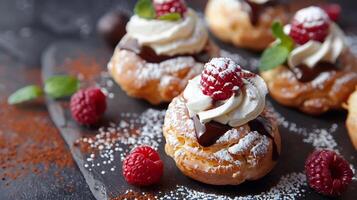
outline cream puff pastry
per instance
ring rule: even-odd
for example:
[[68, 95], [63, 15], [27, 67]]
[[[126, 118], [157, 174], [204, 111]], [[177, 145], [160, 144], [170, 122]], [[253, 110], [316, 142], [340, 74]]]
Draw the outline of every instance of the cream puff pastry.
[[274, 21], [279, 21], [283, 23], [287, 22], [288, 18], [286, 6], [274, 0], [210, 0], [207, 5], [205, 14], [210, 30], [220, 39], [224, 41], [233, 43], [236, 46], [260, 51], [265, 49], [274, 39], [273, 35], [271, 34], [270, 27]]
[[152, 7], [153, 16], [140, 16], [140, 10], [143, 9], [140, 5], [141, 1], [138, 2], [135, 15], [131, 17], [126, 27], [127, 33], [118, 44], [108, 65], [109, 72], [114, 79], [129, 96], [145, 99], [153, 104], [158, 104], [162, 102], [170, 102], [173, 98], [181, 93], [189, 80], [201, 72], [204, 63], [212, 57], [219, 55], [219, 49], [210, 40], [206, 29], [203, 22], [199, 18], [194, 10], [187, 8], [185, 3], [181, 0], [153, 0]]
[[349, 97], [347, 107], [349, 113], [348, 116], [346, 123], [347, 128], [350, 136], [350, 138], [356, 150], [357, 150], [357, 89], [356, 87], [356, 91]]
[[215, 58], [205, 65], [203, 73], [191, 80], [181, 95], [173, 99], [166, 113], [163, 131], [166, 141], [165, 152], [174, 159], [178, 168], [187, 176], [204, 183], [216, 185], [237, 185], [247, 180], [256, 180], [266, 175], [275, 166], [281, 150], [281, 144], [277, 121], [271, 108], [267, 107], [265, 103], [265, 97], [268, 91], [264, 80], [259, 76], [242, 69], [229, 58]]
[[[341, 109], [343, 104], [354, 90], [357, 83], [357, 64], [355, 56], [351, 53], [346, 44], [345, 35], [338, 25], [331, 21], [326, 13], [321, 8], [312, 6], [298, 11], [294, 17], [291, 24], [285, 26], [284, 29], [286, 35], [276, 40], [271, 46], [263, 55], [261, 66], [263, 69], [261, 74], [267, 83], [270, 91], [270, 95], [277, 101], [283, 105], [297, 108], [306, 113], [314, 115], [321, 114], [330, 110]], [[283, 60], [277, 57], [282, 53], [271, 54], [272, 49], [280, 47], [287, 49], [288, 53], [284, 62], [276, 63]], [[270, 63], [274, 62], [275, 66], [264, 67], [264, 63]], [[290, 36], [292, 42], [291, 48], [287, 38]]]

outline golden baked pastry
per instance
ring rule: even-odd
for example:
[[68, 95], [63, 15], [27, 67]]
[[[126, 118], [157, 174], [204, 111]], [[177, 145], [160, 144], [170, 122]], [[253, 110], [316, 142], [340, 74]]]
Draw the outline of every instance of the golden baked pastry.
[[[140, 0], [135, 8], [135, 15], [132, 16], [126, 26], [127, 33], [121, 40], [116, 48], [113, 56], [108, 65], [109, 72], [114, 79], [129, 96], [145, 99], [153, 104], [158, 104], [162, 102], [170, 102], [173, 98], [181, 93], [188, 81], [202, 70], [203, 63], [220, 54], [219, 50], [208, 37], [208, 32], [202, 19], [200, 19], [195, 11], [187, 7], [184, 1], [178, 1], [176, 6], [181, 7], [177, 11], [176, 8], [168, 9], [166, 8], [172, 6], [168, 1], [148, 1], [147, 4], [153, 3], [154, 13], [141, 12]], [[174, 9], [176, 15], [171, 15]]]
[[[357, 83], [357, 61], [355, 56], [349, 49], [346, 43], [346, 39], [344, 34], [340, 27], [330, 19], [325, 11], [315, 6], [311, 6], [297, 11], [290, 24], [283, 27], [278, 24], [274, 24], [273, 30], [279, 38], [264, 52], [261, 61], [261, 75], [267, 83], [272, 97], [281, 104], [299, 109], [304, 112], [313, 115], [321, 114], [331, 110], [341, 109], [343, 104], [354, 90]], [[269, 52], [273, 52], [277, 45], [283, 45], [287, 50], [287, 55], [281, 60], [279, 60], [279, 55], [269, 55]]]
[[[174, 57], [158, 63], [152, 63], [148, 62], [135, 53], [125, 49], [121, 49], [119, 45], [115, 50], [113, 55], [108, 65], [109, 72], [113, 78], [129, 96], [145, 99], [152, 104], [158, 104], [164, 102], [170, 102], [175, 97], [181, 93], [189, 80], [201, 72], [203, 67], [203, 63], [197, 61], [191, 56], [182, 56]], [[204, 51], [210, 57], [218, 56], [220, 51], [212, 42], [208, 41]]]
[[208, 184], [219, 185], [237, 185], [247, 180], [256, 180], [267, 174], [275, 166], [281, 150], [280, 138], [277, 121], [271, 109], [266, 106], [265, 99], [268, 89], [263, 79], [257, 75], [243, 69], [232, 60], [228, 58], [213, 58], [210, 62], [206, 63], [201, 74], [197, 76], [190, 81], [181, 95], [173, 99], [167, 110], [163, 128], [163, 133], [166, 139], [165, 152], [174, 159], [179, 169], [186, 175], [194, 179]]
[[165, 149], [166, 153], [174, 159], [178, 168], [186, 175], [201, 182], [214, 185], [237, 185], [247, 180], [255, 180], [260, 178], [267, 174], [275, 165], [277, 161], [274, 154], [279, 154], [281, 150], [281, 146], [280, 135], [278, 129], [278, 125], [273, 113], [269, 108], [266, 108], [260, 116], [266, 119], [272, 129], [271, 134], [272, 139], [264, 135], [251, 131], [251, 127], [247, 124], [233, 128], [220, 137], [214, 145], [208, 147], [204, 147], [199, 144], [197, 140], [193, 121], [189, 116], [183, 96], [177, 96], [170, 104], [166, 114], [163, 130], [166, 141]]
[[[286, 23], [288, 19], [286, 8], [282, 5], [267, 6], [257, 10], [250, 9], [248, 4], [246, 2], [237, 0], [210, 0], [206, 6], [205, 15], [207, 21], [210, 29], [216, 37], [226, 42], [230, 42], [239, 47], [241, 47], [259, 51], [265, 49], [274, 39], [270, 30], [271, 25], [275, 21], [281, 21], [282, 23]], [[265, 5], [257, 5], [261, 7]]]
[[348, 116], [346, 123], [346, 124], [349, 134], [351, 141], [353, 144], [356, 150], [357, 150], [357, 89], [356, 87], [356, 91], [349, 97], [347, 107], [349, 113]]
[[338, 70], [331, 70], [322, 72], [315, 78], [311, 81], [303, 82], [299, 81], [296, 76], [288, 66], [281, 66], [268, 71], [261, 72], [261, 75], [267, 83], [271, 96], [277, 101], [283, 105], [296, 108], [308, 114], [316, 115], [324, 113], [331, 110], [341, 109], [344, 102], [346, 102], [349, 96], [354, 90], [357, 83], [357, 63], [354, 55], [350, 51], [346, 50], [341, 54], [338, 65], [342, 67]]

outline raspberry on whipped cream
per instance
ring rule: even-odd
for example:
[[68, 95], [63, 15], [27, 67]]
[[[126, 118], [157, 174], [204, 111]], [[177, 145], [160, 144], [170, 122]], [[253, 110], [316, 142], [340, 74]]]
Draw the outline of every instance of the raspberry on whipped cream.
[[187, 7], [184, 1], [185, 0], [155, 0], [153, 1], [157, 17], [159, 17], [172, 13], [179, 13], [181, 16], [182, 17], [187, 10]]
[[302, 64], [312, 68], [319, 62], [323, 62], [336, 63], [337, 59], [346, 47], [345, 36], [343, 32], [338, 25], [331, 21], [325, 11], [318, 7], [313, 6], [299, 10], [294, 17], [291, 24], [285, 26], [284, 31], [292, 37], [296, 43], [296, 46], [289, 55], [288, 62], [289, 67], [292, 68]]
[[298, 11], [293, 18], [291, 25], [290, 36], [294, 39], [296, 43], [300, 44], [304, 44], [311, 40], [320, 41], [318, 42], [323, 42], [329, 33], [330, 31], [330, 20], [326, 12], [319, 7], [311, 6], [312, 7], [305, 8]]
[[198, 53], [202, 51], [208, 40], [208, 33], [203, 21], [199, 18], [194, 10], [188, 8], [185, 14], [185, 17], [180, 20], [175, 21], [171, 21], [155, 19], [146, 19], [142, 18], [137, 15], [132, 16], [126, 27], [127, 33], [126, 37], [129, 37], [137, 40], [140, 45], [151, 47], [157, 55], [164, 55], [171, 56]]
[[[214, 58], [208, 64], [207, 62], [205, 71], [200, 75], [191, 80], [184, 91], [183, 96], [186, 101], [186, 105], [191, 116], [197, 115], [202, 123], [206, 123], [212, 120], [217, 122], [235, 127], [240, 126], [254, 119], [262, 113], [265, 107], [265, 97], [268, 92], [267, 86], [261, 77], [243, 69], [232, 60], [228, 58]], [[216, 99], [218, 95], [221, 99]]]
[[239, 90], [243, 86], [243, 82], [240, 76], [241, 68], [239, 65], [235, 64], [233, 60], [226, 58], [213, 58], [210, 62], [206, 64], [203, 71], [201, 75], [201, 82], [202, 90], [203, 94], [210, 96], [213, 100], [226, 100]]

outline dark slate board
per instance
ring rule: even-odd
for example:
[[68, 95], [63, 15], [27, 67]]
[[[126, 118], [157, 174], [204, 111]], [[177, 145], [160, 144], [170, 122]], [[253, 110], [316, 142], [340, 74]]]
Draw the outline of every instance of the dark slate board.
[[[160, 143], [159, 150], [161, 156], [164, 162], [165, 170], [164, 175], [160, 184], [149, 188], [139, 188], [128, 185], [124, 180], [121, 174], [121, 163], [117, 154], [114, 154], [116, 158], [115, 163], [116, 167], [116, 171], [102, 175], [100, 167], [96, 167], [91, 171], [84, 167], [85, 162], [87, 155], [74, 146], [74, 142], [83, 136], [93, 135], [98, 133], [97, 128], [84, 128], [79, 126], [71, 119], [69, 111], [62, 103], [69, 100], [54, 101], [47, 98], [48, 107], [52, 118], [55, 123], [60, 130], [70, 149], [94, 196], [98, 199], [107, 199], [112, 196], [123, 194], [126, 190], [131, 189], [135, 191], [153, 193], [158, 195], [175, 189], [177, 185], [182, 185], [195, 190], [208, 193], [226, 195], [230, 197], [242, 196], [258, 194], [268, 190], [277, 183], [282, 176], [294, 172], [303, 172], [303, 166], [305, 159], [309, 153], [313, 151], [314, 147], [310, 144], [302, 141], [315, 134], [308, 134], [306, 135], [298, 134], [291, 129], [295, 127], [305, 128], [307, 132], [311, 132], [315, 129], [330, 128], [336, 123], [338, 127], [331, 134], [338, 146], [335, 149], [339, 151], [353, 166], [357, 166], [357, 162], [355, 157], [356, 153], [350, 142], [344, 125], [346, 116], [346, 112], [334, 112], [318, 117], [311, 117], [294, 110], [280, 106], [271, 99], [268, 100], [281, 116], [284, 117], [289, 124], [283, 124], [280, 128], [282, 139], [282, 154], [279, 162], [272, 172], [260, 180], [252, 182], [248, 182], [238, 186], [211, 186], [194, 181], [182, 175], [175, 165], [172, 159], [165, 154], [163, 149], [164, 145], [164, 140]], [[106, 61], [111, 55], [111, 51], [105, 51], [101, 45], [96, 43], [68, 41], [64, 41], [53, 44], [45, 53], [42, 60], [44, 77], [60, 73], [68, 73], [65, 68], [61, 67], [67, 58], [75, 58], [83, 54], [97, 58], [105, 71]], [[163, 109], [167, 106], [153, 107], [144, 101], [133, 99], [129, 97], [115, 85], [112, 89], [115, 96], [113, 99], [109, 99], [108, 109], [104, 118], [101, 122], [101, 125], [108, 126], [110, 122], [117, 122], [122, 118], [120, 113], [127, 112], [136, 113], [140, 114], [149, 108], [153, 108], [159, 110]], [[341, 198], [344, 199], [357, 199], [357, 183], [355, 180], [351, 185], [348, 190]], [[245, 58], [256, 57], [253, 53], [242, 50], [237, 50], [229, 45], [223, 44], [218, 42], [222, 48], [239, 53]], [[307, 187], [304, 186], [305, 191], [301, 199], [321, 199], [322, 197]], [[250, 66], [254, 64], [250, 58], [245, 66]]]

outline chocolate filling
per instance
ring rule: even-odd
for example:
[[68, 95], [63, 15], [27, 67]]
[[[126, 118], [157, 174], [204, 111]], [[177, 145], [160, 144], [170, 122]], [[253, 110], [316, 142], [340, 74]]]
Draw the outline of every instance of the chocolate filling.
[[185, 54], [173, 56], [158, 55], [151, 47], [145, 46], [141, 46], [136, 39], [131, 38], [124, 41], [121, 41], [118, 46], [121, 50], [122, 49], [134, 52], [144, 60], [151, 63], [159, 63], [164, 61], [170, 59], [180, 56], [191, 56], [198, 62], [204, 63], [209, 62], [210, 56], [207, 49], [203, 49], [200, 53], [194, 54]]
[[[194, 124], [197, 140], [200, 145], [206, 147], [213, 145], [218, 139], [228, 131], [232, 129], [231, 126], [212, 121], [204, 124], [200, 122], [198, 116], [193, 116], [192, 119], [194, 122]], [[277, 146], [272, 135], [272, 128], [271, 123], [267, 119], [262, 116], [258, 116], [257, 118], [247, 123], [250, 127], [251, 131], [255, 131], [262, 135], [264, 135], [273, 140], [273, 145], [272, 160], [276, 161], [279, 157], [279, 154]]]
[[257, 118], [248, 122], [248, 124], [250, 127], [251, 131], [255, 131], [262, 135], [264, 135], [271, 139], [273, 143], [272, 156], [272, 158], [274, 161], [278, 159], [280, 155], [279, 154], [276, 142], [275, 141], [273, 135], [272, 137], [272, 132], [273, 130], [271, 124], [268, 119], [262, 116], [258, 116]]
[[260, 17], [267, 7], [271, 7], [276, 5], [278, 4], [278, 0], [275, 0], [269, 1], [263, 4], [258, 4], [249, 0], [242, 0], [244, 1], [248, 4], [250, 8], [251, 8], [249, 12], [250, 20], [253, 26], [255, 26], [258, 24], [259, 20]]
[[195, 116], [191, 119], [193, 119], [196, 133], [196, 135], [198, 142], [201, 146], [207, 147], [212, 145], [223, 135], [233, 127], [216, 122], [212, 121], [204, 124], [200, 122], [198, 116]]
[[293, 68], [289, 68], [293, 73], [297, 79], [301, 82], [309, 82], [313, 80], [319, 76], [322, 72], [336, 71], [340, 69], [334, 64], [326, 62], [319, 62], [317, 65], [312, 68], [302, 64], [297, 66]]

